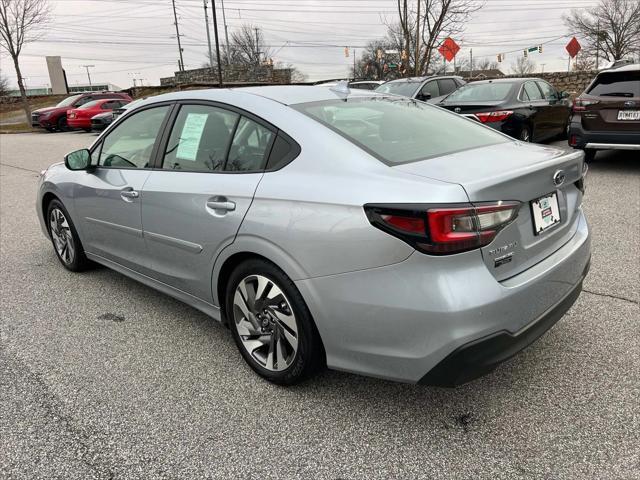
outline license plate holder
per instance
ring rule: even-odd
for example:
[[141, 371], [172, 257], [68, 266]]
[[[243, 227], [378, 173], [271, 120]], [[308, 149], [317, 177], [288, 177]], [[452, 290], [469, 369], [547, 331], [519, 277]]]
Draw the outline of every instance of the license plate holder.
[[640, 119], [640, 110], [619, 110], [617, 116], [617, 120], [622, 121], [639, 121]]
[[561, 218], [558, 203], [557, 192], [552, 192], [530, 202], [532, 214], [534, 230], [535, 235], [539, 235], [551, 228], [557, 225], [561, 222]]

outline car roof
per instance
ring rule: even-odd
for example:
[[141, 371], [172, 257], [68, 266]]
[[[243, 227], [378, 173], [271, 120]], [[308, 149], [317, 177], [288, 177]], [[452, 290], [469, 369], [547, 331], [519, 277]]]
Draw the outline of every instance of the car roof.
[[197, 90], [188, 90], [160, 95], [148, 98], [142, 103], [147, 104], [163, 101], [183, 100], [187, 99], [192, 100], [227, 101], [234, 99], [245, 100], [251, 96], [257, 96], [286, 105], [290, 105], [320, 101], [342, 99], [352, 97], [362, 97], [385, 96], [369, 90], [350, 89], [348, 94], [335, 91], [335, 89], [324, 86], [302, 86], [288, 85], [286, 86], [275, 86], [245, 87], [228, 89], [224, 88], [218, 88]]
[[629, 65], [618, 66], [620, 67], [615, 67], [599, 72], [598, 75], [603, 74], [601, 73], [617, 72], [640, 71], [640, 64], [627, 64]]
[[537, 77], [524, 77], [520, 78], [503, 78], [482, 80], [474, 81], [466, 85], [482, 84], [493, 83], [522, 83], [528, 81], [543, 81], [545, 80]]
[[461, 76], [455, 75], [432, 75], [429, 76], [410, 77], [392, 80], [385, 83], [418, 83], [430, 79], [457, 78], [463, 79]]

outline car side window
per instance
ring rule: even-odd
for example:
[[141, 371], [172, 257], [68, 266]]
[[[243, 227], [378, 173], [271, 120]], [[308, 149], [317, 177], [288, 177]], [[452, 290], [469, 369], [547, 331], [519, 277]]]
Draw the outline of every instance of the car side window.
[[101, 105], [101, 109], [108, 110], [115, 108], [116, 104], [116, 102], [113, 102], [109, 101], [111, 102], [106, 102]]
[[225, 168], [226, 171], [240, 171], [247, 172], [264, 170], [268, 155], [271, 149], [274, 133], [269, 129], [258, 123], [243, 116], [239, 122], [231, 146]]
[[425, 95], [430, 94], [431, 98], [437, 97], [440, 96], [438, 85], [437, 81], [429, 81], [423, 86], [421, 90], [421, 94], [427, 96]]
[[540, 88], [542, 91], [545, 98], [545, 99], [550, 100], [558, 100], [558, 95], [555, 89], [549, 83], [545, 82], [538, 81], [537, 84]]
[[542, 100], [543, 98], [542, 94], [539, 89], [534, 82], [526, 82], [524, 85], [524, 91], [528, 97], [529, 100]]
[[87, 96], [85, 97], [80, 98], [82, 99], [77, 100], [75, 104], [74, 105], [75, 107], [79, 107], [86, 103], [87, 103], [94, 100], [95, 99], [91, 96]]
[[212, 172], [223, 170], [234, 131], [239, 118], [239, 114], [221, 108], [204, 105], [183, 105], [174, 124], [166, 149], [162, 169]]
[[436, 82], [438, 82], [439, 90], [439, 95], [447, 95], [451, 93], [457, 89], [457, 85], [455, 81], [452, 79], [441, 79]]
[[165, 105], [142, 110], [123, 119], [109, 134], [103, 141], [98, 163], [100, 166], [122, 168], [149, 168], [154, 145], [170, 106]]

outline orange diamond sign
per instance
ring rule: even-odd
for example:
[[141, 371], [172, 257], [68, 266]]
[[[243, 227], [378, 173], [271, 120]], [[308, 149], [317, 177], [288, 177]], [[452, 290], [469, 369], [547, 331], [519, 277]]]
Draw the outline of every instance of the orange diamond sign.
[[575, 37], [573, 37], [566, 46], [565, 48], [569, 54], [571, 58], [574, 58], [578, 53], [581, 49], [581, 45]]
[[457, 53], [460, 49], [459, 45], [451, 38], [447, 37], [438, 50], [444, 58], [448, 61], [452, 61]]

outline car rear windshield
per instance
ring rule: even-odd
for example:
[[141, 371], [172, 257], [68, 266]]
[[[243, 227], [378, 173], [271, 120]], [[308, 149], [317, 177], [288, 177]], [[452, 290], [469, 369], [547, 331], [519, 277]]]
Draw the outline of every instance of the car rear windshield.
[[388, 93], [405, 96], [412, 97], [415, 93], [419, 86], [420, 86], [421, 82], [415, 82], [402, 81], [398, 82], [391, 82], [383, 84], [376, 88], [375, 91], [381, 93]]
[[455, 91], [445, 99], [447, 103], [462, 101], [501, 101], [506, 99], [515, 83], [509, 82], [501, 82], [495, 83], [467, 84]]
[[63, 107], [71, 105], [78, 99], [82, 96], [81, 94], [69, 97], [63, 100], [57, 104], [57, 107]]
[[629, 97], [640, 97], [640, 71], [628, 71], [626, 72], [609, 72], [600, 74], [595, 81], [587, 93], [594, 96]]
[[504, 136], [469, 119], [428, 104], [404, 98], [380, 97], [361, 97], [308, 103], [292, 106], [297, 110], [305, 114], [338, 133], [388, 165], [393, 166], [465, 150], [511, 141]]

